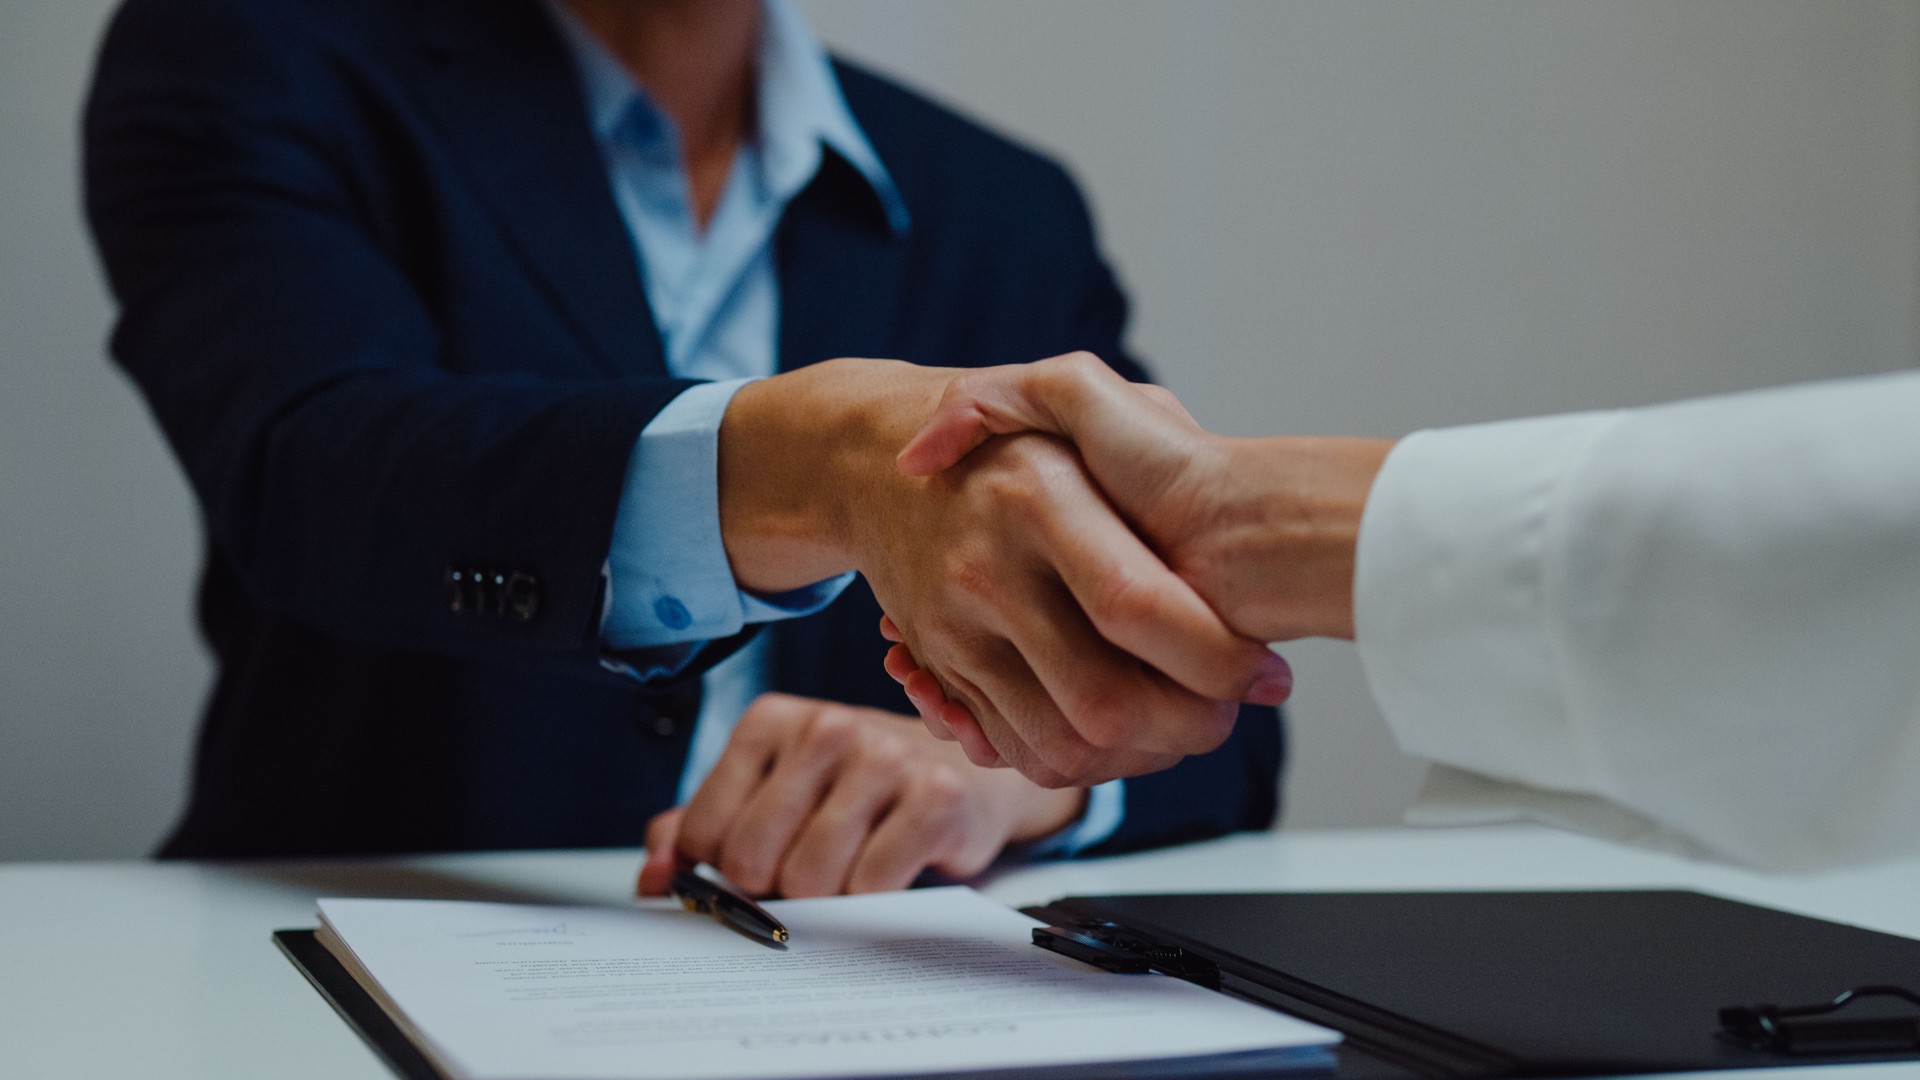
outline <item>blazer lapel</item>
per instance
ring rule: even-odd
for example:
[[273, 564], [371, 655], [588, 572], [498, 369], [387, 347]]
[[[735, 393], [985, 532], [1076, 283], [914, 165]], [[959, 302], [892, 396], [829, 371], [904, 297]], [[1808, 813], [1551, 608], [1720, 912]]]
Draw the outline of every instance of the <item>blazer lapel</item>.
[[829, 150], [815, 179], [791, 202], [777, 238], [781, 298], [779, 366], [782, 371], [841, 356], [892, 357], [895, 351], [900, 317], [899, 302], [908, 244], [890, 232], [878, 198], [853, 168]]
[[433, 0], [424, 10], [422, 45], [430, 60], [419, 78], [422, 96], [491, 213], [525, 263], [610, 374], [667, 376], [664, 351], [643, 291], [637, 256], [613, 198], [569, 56], [548, 15], [528, 0]]

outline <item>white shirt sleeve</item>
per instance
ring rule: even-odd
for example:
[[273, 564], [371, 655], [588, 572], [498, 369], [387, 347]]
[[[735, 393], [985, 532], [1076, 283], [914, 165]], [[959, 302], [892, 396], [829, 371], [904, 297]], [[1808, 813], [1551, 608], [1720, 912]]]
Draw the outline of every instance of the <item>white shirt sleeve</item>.
[[1593, 832], [1778, 868], [1813, 868], [1920, 850], [1920, 371], [1775, 389], [1617, 412], [1583, 414], [1420, 432], [1397, 445], [1376, 481], [1362, 522], [1355, 589], [1356, 638], [1370, 685], [1403, 748], [1438, 763], [1409, 817], [1433, 823], [1527, 816]]

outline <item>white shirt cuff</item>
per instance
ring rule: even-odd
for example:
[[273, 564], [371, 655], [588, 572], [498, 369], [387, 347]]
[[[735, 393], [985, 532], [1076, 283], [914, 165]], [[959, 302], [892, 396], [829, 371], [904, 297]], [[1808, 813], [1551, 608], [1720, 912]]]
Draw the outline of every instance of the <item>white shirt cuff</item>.
[[1697, 859], [1715, 859], [1716, 853], [1683, 834], [1604, 797], [1547, 790], [1437, 764], [1430, 769], [1404, 819], [1411, 825], [1429, 827], [1478, 826], [1532, 821], [1602, 839]]
[[[633, 451], [615, 523], [608, 561], [608, 602], [601, 625], [602, 644], [618, 650], [650, 649], [729, 637], [747, 625], [812, 614], [833, 601], [852, 579], [851, 573], [778, 595], [757, 595], [740, 590], [727, 559], [719, 519], [717, 460], [719, 426], [733, 395], [752, 378], [694, 385], [676, 397], [645, 427]], [[676, 649], [660, 670], [676, 670], [691, 659], [692, 653]]]
[[1555, 531], [1564, 528], [1563, 481], [1621, 414], [1602, 413], [1496, 423], [1417, 433], [1402, 440], [1390, 454], [1370, 492], [1359, 537], [1354, 604], [1357, 645], [1371, 690], [1404, 751], [1487, 775], [1581, 794], [1596, 791], [1594, 756], [1566, 702], [1563, 671], [1550, 628], [1557, 616], [1551, 553], [1563, 549]]

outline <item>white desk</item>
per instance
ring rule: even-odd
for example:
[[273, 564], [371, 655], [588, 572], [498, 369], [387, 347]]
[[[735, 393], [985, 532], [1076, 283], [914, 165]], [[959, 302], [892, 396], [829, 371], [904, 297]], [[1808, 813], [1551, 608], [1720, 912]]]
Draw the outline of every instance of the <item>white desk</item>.
[[[313, 925], [313, 900], [322, 894], [623, 903], [639, 860], [634, 851], [447, 856], [373, 862], [244, 866], [134, 862], [0, 865], [0, 1076], [12, 1080], [77, 1077], [386, 1079], [389, 1073], [271, 944], [272, 929]], [[1039, 866], [998, 875], [984, 890], [1007, 904], [1026, 905], [1073, 893], [1221, 890], [1373, 890], [1451, 888], [1689, 887], [1920, 938], [1920, 860], [1810, 878], [1772, 878], [1640, 852], [1536, 828], [1491, 829], [1288, 832], [1239, 838], [1119, 859]], [[1861, 1080], [1920, 1077], [1920, 1064], [1793, 1070], [1792, 1077]], [[1785, 1080], [1785, 1070], [1737, 1074]]]

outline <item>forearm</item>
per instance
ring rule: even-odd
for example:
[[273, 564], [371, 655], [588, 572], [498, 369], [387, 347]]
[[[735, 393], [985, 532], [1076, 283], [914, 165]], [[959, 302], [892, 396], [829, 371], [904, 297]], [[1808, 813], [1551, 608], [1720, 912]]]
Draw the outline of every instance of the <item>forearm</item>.
[[1215, 473], [1206, 480], [1211, 497], [1173, 541], [1177, 565], [1202, 594], [1218, 604], [1231, 624], [1243, 633], [1271, 642], [1309, 636], [1352, 638], [1354, 567], [1362, 517], [1373, 481], [1393, 444], [1391, 440], [1320, 437], [1218, 439], [1225, 449]]

